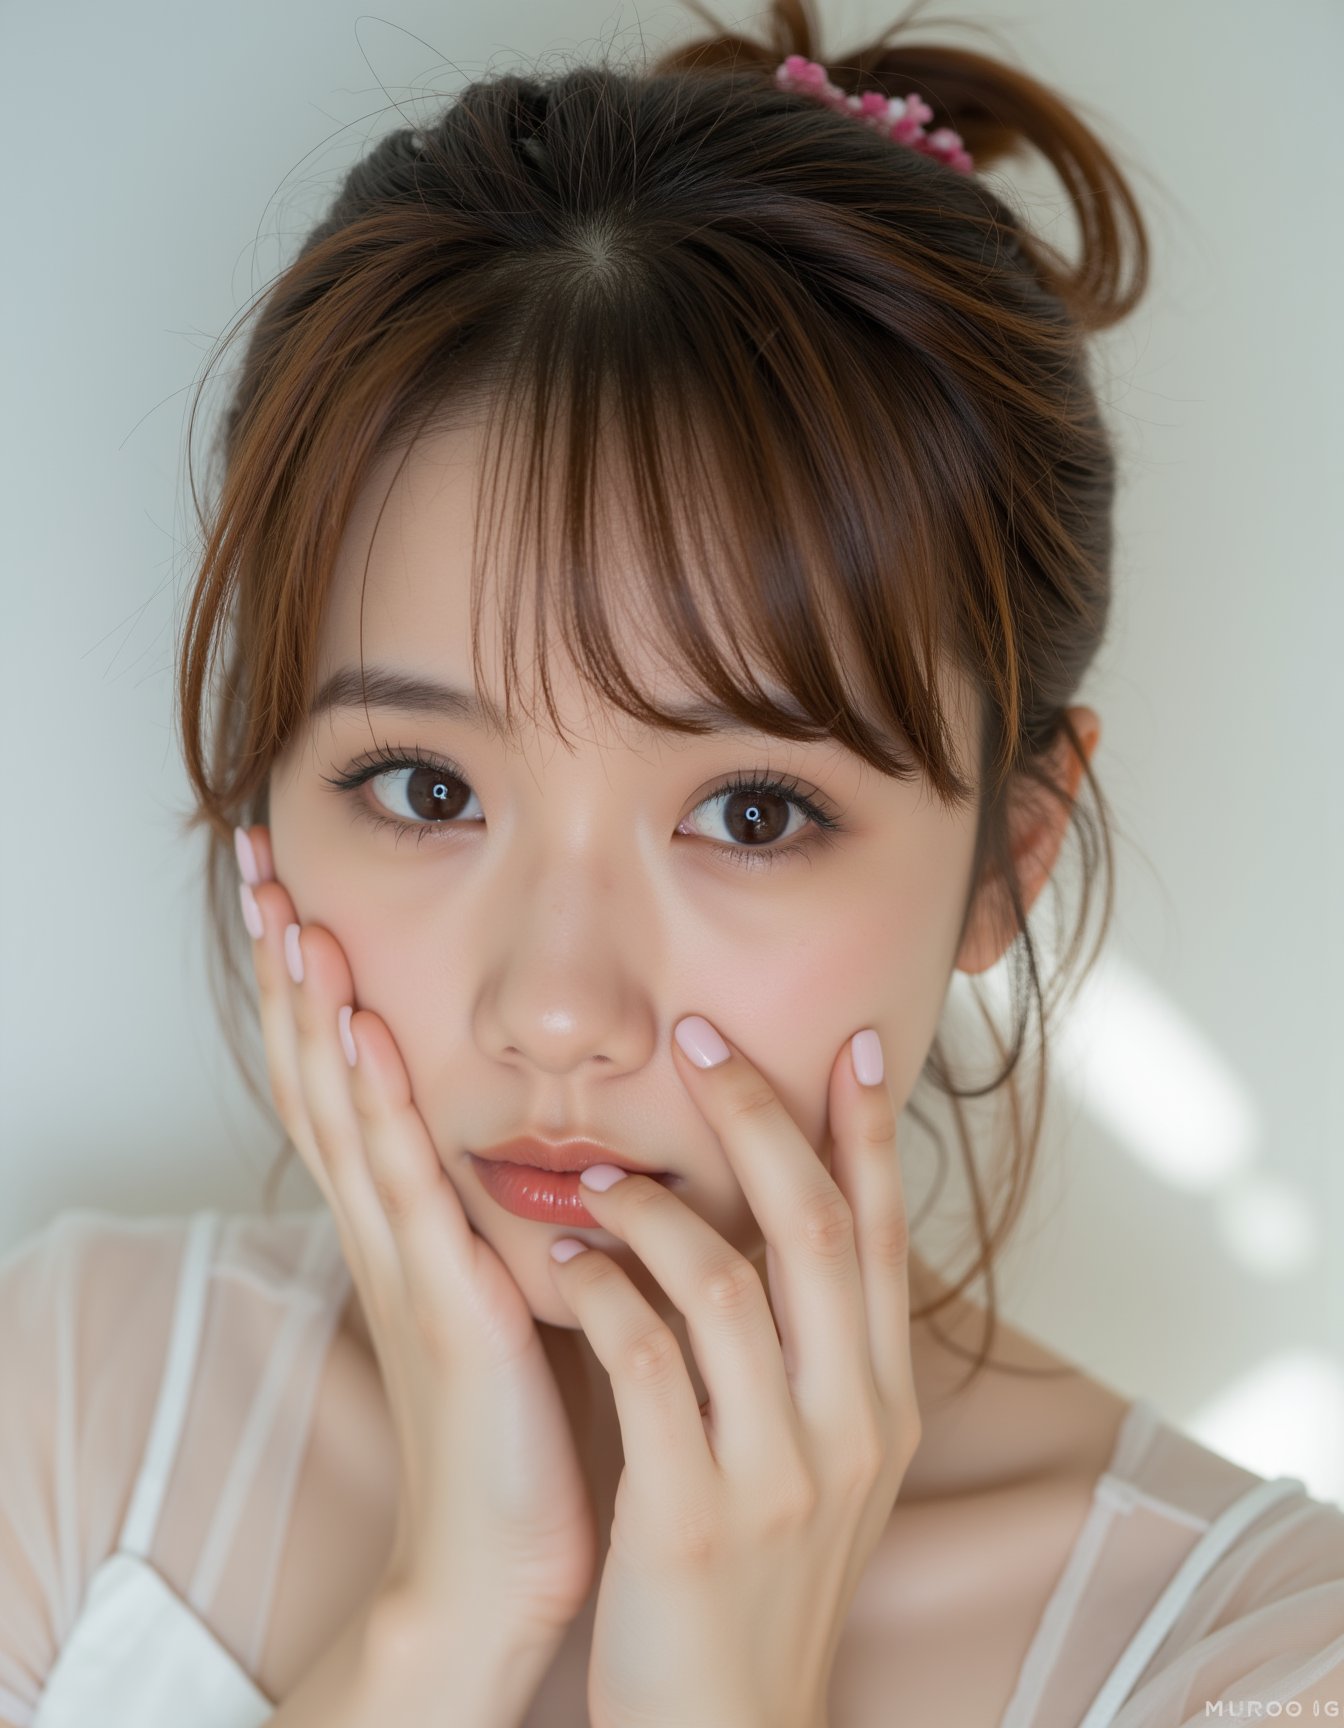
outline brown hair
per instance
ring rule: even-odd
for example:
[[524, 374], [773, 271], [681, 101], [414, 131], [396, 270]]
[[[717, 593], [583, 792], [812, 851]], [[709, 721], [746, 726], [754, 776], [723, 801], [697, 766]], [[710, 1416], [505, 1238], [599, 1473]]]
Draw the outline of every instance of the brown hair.
[[[548, 580], [542, 514], [529, 560], [518, 535], [505, 620], [516, 615], [523, 564], [534, 570], [542, 686], [558, 734], [540, 624], [551, 599], [582, 678], [635, 719], [675, 731], [699, 730], [662, 713], [632, 682], [617, 654], [591, 531], [599, 456], [625, 458], [662, 633], [704, 691], [750, 723], [789, 738], [833, 738], [886, 776], [926, 779], [947, 810], [980, 803], [973, 884], [991, 871], [1010, 909], [1013, 1029], [1005, 1042], [985, 1014], [1003, 1069], [988, 1085], [959, 1089], [936, 1037], [921, 1075], [950, 1099], [974, 1204], [977, 1259], [921, 1319], [985, 1275], [988, 1327], [969, 1380], [985, 1366], [996, 1321], [993, 1262], [1022, 1205], [1040, 1137], [1052, 1009], [1008, 851], [1008, 802], [1024, 792], [1065, 802], [1082, 851], [1082, 903], [1053, 985], [1076, 967], [1098, 874], [1106, 897], [1089, 971], [1112, 918], [1113, 859], [1108, 810], [1065, 709], [1101, 643], [1110, 606], [1114, 456], [1089, 376], [1085, 338], [1131, 311], [1147, 284], [1148, 240], [1136, 203], [1112, 156], [1058, 96], [1025, 73], [965, 48], [894, 41], [909, 13], [867, 49], [826, 60], [802, 0], [772, 0], [766, 44], [721, 32], [636, 70], [587, 63], [551, 77], [504, 75], [470, 83], [426, 126], [394, 129], [350, 170], [328, 212], [263, 296], [216, 446], [224, 466], [210, 517], [191, 488], [205, 540], [182, 631], [176, 690], [185, 761], [196, 800], [183, 831], [207, 825], [211, 985], [229, 1043], [253, 1097], [269, 1104], [242, 1051], [240, 1003], [256, 1014], [236, 895], [232, 826], [267, 821], [268, 772], [310, 701], [319, 622], [341, 532], [371, 463], [448, 421], [499, 407], [526, 432], [536, 505], [553, 417], [566, 427], [560, 582]], [[787, 53], [820, 59], [846, 92], [918, 93], [975, 157], [966, 175], [771, 81]], [[992, 191], [984, 170], [1027, 144], [1048, 158], [1077, 212], [1082, 252], [1072, 266]], [[981, 1189], [963, 1104], [1008, 1084], [1013, 1133], [996, 1212]], [[945, 655], [967, 672], [981, 702], [978, 779], [959, 772], [937, 678]], [[700, 531], [692, 498], [712, 523], [698, 549], [732, 653], [718, 654], [672, 522]], [[1041, 1038], [1033, 1109], [1023, 1116], [1016, 1073], [1033, 1007]], [[809, 718], [778, 713], [744, 670], [755, 652]], [[1098, 812], [1095, 819], [1057, 783], [1060, 748], [1078, 756]], [[507, 706], [516, 662], [514, 630], [505, 622]], [[479, 683], [478, 609], [473, 599], [472, 666]]]

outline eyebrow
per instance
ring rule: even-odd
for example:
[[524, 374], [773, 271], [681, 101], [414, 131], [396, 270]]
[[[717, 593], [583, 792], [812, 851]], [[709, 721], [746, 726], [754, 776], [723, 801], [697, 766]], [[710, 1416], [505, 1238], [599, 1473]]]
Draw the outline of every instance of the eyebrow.
[[[502, 736], [515, 736], [516, 728], [506, 727], [501, 709], [490, 699], [483, 701], [475, 692], [447, 685], [427, 677], [373, 664], [362, 669], [346, 666], [329, 675], [317, 690], [307, 714], [311, 721], [332, 710], [365, 706], [385, 708], [460, 720], [478, 727], [487, 726]], [[716, 702], [700, 700], [667, 709], [677, 719], [692, 721], [722, 733], [755, 734], [763, 732]], [[764, 694], [782, 710], [802, 721], [808, 718], [789, 694], [771, 689]]]

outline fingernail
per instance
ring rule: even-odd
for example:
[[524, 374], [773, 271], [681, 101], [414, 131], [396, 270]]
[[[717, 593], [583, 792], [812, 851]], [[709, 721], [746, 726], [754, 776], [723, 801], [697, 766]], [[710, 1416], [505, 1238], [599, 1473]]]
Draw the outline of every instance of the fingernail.
[[249, 934], [254, 940], [259, 939], [264, 935], [264, 922], [251, 888], [245, 880], [239, 884], [242, 917]]
[[709, 1068], [727, 1060], [731, 1053], [730, 1049], [710, 1023], [701, 1016], [693, 1015], [684, 1018], [677, 1023], [674, 1034], [680, 1046], [687, 1056], [701, 1068]]
[[304, 969], [299, 940], [300, 927], [298, 923], [291, 923], [286, 928], [284, 935], [284, 945], [287, 965], [295, 984], [303, 983]]
[[595, 1164], [580, 1171], [580, 1183], [586, 1187], [598, 1191], [605, 1191], [629, 1174], [623, 1169], [611, 1165]]
[[357, 1048], [354, 1042], [350, 1026], [353, 1010], [351, 1005], [343, 1005], [339, 1011], [338, 1018], [338, 1027], [340, 1039], [348, 1064], [353, 1068], [357, 1063]]
[[851, 1041], [852, 1060], [857, 1079], [865, 1086], [877, 1086], [882, 1082], [884, 1073], [883, 1053], [877, 1031], [866, 1029], [854, 1035]]
[[234, 828], [235, 851], [239, 868], [245, 883], [254, 886], [259, 883], [260, 877], [254, 849], [247, 833], [240, 825]]
[[558, 1262], [563, 1263], [568, 1261], [578, 1254], [587, 1250], [587, 1244], [571, 1239], [562, 1238], [553, 1243], [550, 1250], [551, 1257]]

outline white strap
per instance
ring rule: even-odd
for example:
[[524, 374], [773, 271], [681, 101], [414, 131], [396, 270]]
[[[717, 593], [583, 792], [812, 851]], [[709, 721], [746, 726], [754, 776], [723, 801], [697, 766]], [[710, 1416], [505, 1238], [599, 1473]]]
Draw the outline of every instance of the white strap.
[[295, 1365], [302, 1344], [313, 1326], [313, 1311], [319, 1307], [319, 1298], [309, 1292], [312, 1274], [319, 1265], [326, 1246], [315, 1234], [309, 1237], [294, 1278], [296, 1288], [270, 1351], [224, 1483], [215, 1500], [215, 1512], [186, 1594], [189, 1605], [203, 1618], [207, 1616], [231, 1551], [254, 1478], [271, 1439], [277, 1415], [292, 1386]]
[[150, 1436], [117, 1547], [142, 1558], [148, 1558], [183, 1427], [200, 1343], [212, 1256], [221, 1221], [218, 1211], [204, 1210], [191, 1216], [182, 1258], [172, 1332]]
[[308, 1449], [319, 1383], [351, 1284], [351, 1280], [332, 1215], [324, 1208], [314, 1216], [313, 1238], [318, 1252], [304, 1259], [316, 1259], [318, 1268], [314, 1282], [321, 1294], [322, 1308], [310, 1335], [302, 1381], [295, 1389], [293, 1406], [296, 1431], [290, 1443], [265, 1565], [259, 1584], [252, 1628], [244, 1655], [251, 1673], [260, 1669], [283, 1549], [287, 1540], [300, 1466]]
[[1112, 1669], [1082, 1721], [1079, 1728], [1108, 1728], [1129, 1696], [1134, 1684], [1206, 1575], [1245, 1529], [1272, 1505], [1294, 1493], [1305, 1492], [1305, 1483], [1295, 1478], [1283, 1477], [1258, 1483], [1229, 1505], [1211, 1524], [1186, 1557]]

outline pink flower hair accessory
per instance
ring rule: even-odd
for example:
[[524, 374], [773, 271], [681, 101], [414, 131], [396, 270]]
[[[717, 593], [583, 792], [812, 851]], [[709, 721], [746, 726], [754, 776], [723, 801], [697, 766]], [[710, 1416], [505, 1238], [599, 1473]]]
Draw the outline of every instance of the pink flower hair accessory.
[[974, 171], [973, 160], [957, 131], [944, 127], [927, 133], [926, 126], [934, 111], [915, 93], [908, 93], [904, 99], [870, 91], [860, 96], [846, 94], [831, 81], [824, 65], [796, 54], [788, 56], [777, 68], [773, 78], [778, 87], [806, 93], [897, 142], [939, 159], [957, 171], [969, 174]]

